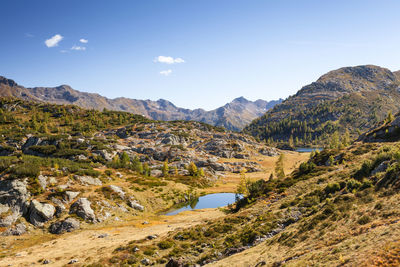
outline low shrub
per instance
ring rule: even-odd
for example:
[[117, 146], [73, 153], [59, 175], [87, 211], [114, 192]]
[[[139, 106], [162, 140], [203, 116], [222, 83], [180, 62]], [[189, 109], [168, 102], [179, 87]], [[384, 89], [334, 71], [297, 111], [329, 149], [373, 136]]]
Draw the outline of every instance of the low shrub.
[[164, 241], [160, 241], [157, 245], [160, 249], [164, 249], [162, 250], [168, 249], [174, 246], [175, 243], [171, 240], [162, 240]]
[[358, 219], [357, 222], [358, 224], [363, 225], [368, 223], [372, 220], [371, 219], [368, 215], [364, 215]]
[[333, 183], [329, 184], [325, 187], [324, 192], [327, 194], [332, 194], [340, 190], [341, 189], [340, 184], [336, 183]]

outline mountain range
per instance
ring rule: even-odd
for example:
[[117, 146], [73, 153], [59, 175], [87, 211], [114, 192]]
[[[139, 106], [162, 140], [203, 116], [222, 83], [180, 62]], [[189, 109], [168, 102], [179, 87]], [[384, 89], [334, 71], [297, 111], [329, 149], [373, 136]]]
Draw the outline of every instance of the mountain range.
[[250, 101], [242, 97], [237, 98], [223, 106], [213, 110], [209, 111], [202, 109], [194, 109], [194, 110], [177, 107], [169, 101], [162, 99], [156, 101], [148, 100], [140, 100], [121, 97], [113, 99], [107, 98], [98, 94], [82, 92], [75, 90], [67, 85], [63, 85], [55, 87], [39, 87], [27, 88], [18, 84], [13, 80], [0, 76], [0, 96], [5, 97], [16, 97], [24, 100], [46, 102], [58, 104], [73, 104], [87, 109], [123, 111], [141, 115], [154, 120], [172, 121], [173, 120], [192, 120], [207, 123], [216, 126], [221, 126], [229, 130], [239, 131], [254, 119], [262, 115], [271, 108], [283, 100], [267, 101], [262, 100]]

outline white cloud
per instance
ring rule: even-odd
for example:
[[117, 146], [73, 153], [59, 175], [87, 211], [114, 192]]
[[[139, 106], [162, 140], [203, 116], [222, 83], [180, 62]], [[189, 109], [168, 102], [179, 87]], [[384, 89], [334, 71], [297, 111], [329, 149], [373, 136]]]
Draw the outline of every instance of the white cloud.
[[25, 37], [29, 38], [33, 38], [34, 36], [34, 35], [29, 33], [25, 33]]
[[168, 76], [172, 73], [172, 70], [170, 69], [166, 70], [164, 70], [160, 72], [161, 75]]
[[71, 50], [83, 51], [87, 49], [85, 48], [87, 47], [79, 46], [73, 45], [75, 46], [72, 46]]
[[58, 46], [58, 44], [64, 37], [59, 34], [57, 34], [55, 35], [49, 39], [48, 38], [45, 42], [45, 45], [48, 47], [53, 47]]
[[168, 56], [159, 56], [154, 59], [154, 62], [164, 63], [169, 64], [182, 63], [186, 62], [181, 58], [175, 58]]
[[184, 63], [185, 61], [181, 58], [175, 58], [174, 62], [177, 63]]
[[60, 50], [61, 53], [68, 53], [70, 51], [66, 50]]
[[79, 40], [80, 42], [85, 44], [89, 42], [88, 41], [87, 39], [83, 39], [83, 38]]

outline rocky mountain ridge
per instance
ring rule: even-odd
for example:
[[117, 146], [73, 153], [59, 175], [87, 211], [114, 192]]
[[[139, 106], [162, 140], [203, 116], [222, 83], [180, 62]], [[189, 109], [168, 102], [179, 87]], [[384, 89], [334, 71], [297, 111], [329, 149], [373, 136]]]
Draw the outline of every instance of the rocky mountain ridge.
[[332, 135], [336, 133], [342, 136], [347, 133], [352, 137], [357, 137], [360, 132], [364, 132], [384, 119], [389, 111], [395, 113], [400, 110], [400, 96], [399, 89], [400, 81], [398, 73], [373, 65], [364, 65], [366, 66], [347, 67], [332, 71], [320, 77], [317, 81], [305, 86], [295, 94], [265, 113], [262, 117], [255, 120], [243, 130], [261, 139], [283, 142], [289, 142], [293, 145], [327, 145]]
[[119, 111], [124, 111], [145, 116], [154, 120], [162, 120], [166, 121], [181, 120], [191, 120], [203, 122], [213, 125], [225, 127], [226, 129], [238, 131], [248, 124], [254, 119], [260, 116], [275, 105], [281, 102], [282, 100], [271, 101], [257, 100], [253, 102], [241, 97], [235, 99], [231, 102], [219, 108], [209, 111], [202, 109], [197, 109], [193, 110], [177, 107], [172, 103], [164, 99], [160, 99], [156, 101], [131, 99], [122, 97], [111, 99], [102, 96], [98, 94], [82, 92], [75, 90], [67, 85], [63, 85], [56, 87], [42, 87], [26, 88], [7, 78], [0, 76], [0, 96], [5, 97], [15, 97], [26, 100], [37, 101], [41, 101], [58, 104], [73, 104], [84, 108], [101, 110], [105, 109]]

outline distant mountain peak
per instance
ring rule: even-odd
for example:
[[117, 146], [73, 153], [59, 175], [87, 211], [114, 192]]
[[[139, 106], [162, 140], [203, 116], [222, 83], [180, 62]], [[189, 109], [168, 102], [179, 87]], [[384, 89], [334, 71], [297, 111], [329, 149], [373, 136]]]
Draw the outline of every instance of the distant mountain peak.
[[0, 77], [0, 84], [4, 84], [9, 86], [11, 87], [18, 86], [18, 85], [14, 80], [6, 78], [7, 77], [1, 76]]
[[245, 104], [249, 102], [251, 102], [242, 96], [241, 97], [235, 98], [232, 102], [240, 103]]

